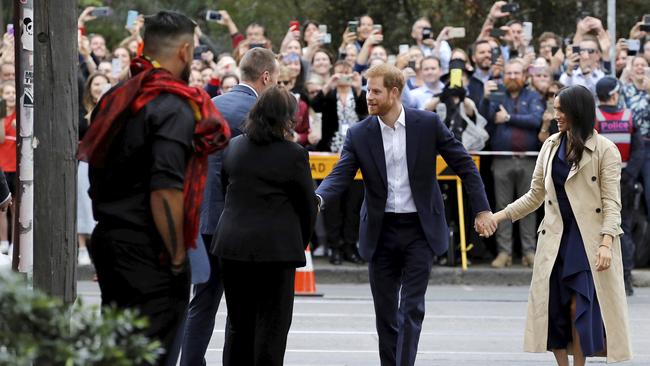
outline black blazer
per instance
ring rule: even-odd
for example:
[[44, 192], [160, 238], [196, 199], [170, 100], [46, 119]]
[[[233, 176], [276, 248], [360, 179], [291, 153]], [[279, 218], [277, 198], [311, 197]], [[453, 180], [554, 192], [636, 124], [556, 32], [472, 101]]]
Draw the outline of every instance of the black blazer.
[[[330, 145], [335, 133], [339, 128], [337, 105], [337, 94], [336, 89], [333, 89], [326, 95], [320, 92], [311, 100], [311, 106], [315, 112], [322, 113], [322, 138], [316, 146], [316, 151], [331, 151]], [[366, 97], [366, 92], [362, 91], [358, 97], [352, 88], [355, 101], [355, 109], [360, 121], [367, 117], [368, 111]]]
[[[436, 173], [437, 156], [441, 155], [452, 169], [462, 180], [472, 210], [475, 214], [491, 210], [485, 192], [484, 186], [476, 166], [462, 145], [442, 122], [435, 113], [405, 108], [406, 130], [406, 157], [411, 191], [422, 229], [431, 248], [436, 255], [442, 255], [448, 248], [448, 228], [444, 214], [443, 200], [437, 180]], [[372, 259], [381, 233], [387, 197], [387, 173], [383, 140], [377, 116], [372, 116], [349, 128], [339, 162], [315, 191], [324, 199], [323, 209], [327, 210], [327, 203], [342, 194], [353, 180], [359, 168], [362, 172], [365, 190], [365, 197], [361, 210], [359, 249], [361, 256], [368, 261]]]
[[225, 205], [213, 240], [212, 254], [225, 259], [252, 262], [282, 262], [300, 267], [305, 265], [304, 251], [312, 234], [317, 214], [317, 199], [315, 195], [307, 151], [298, 144], [288, 141], [277, 141], [262, 146], [253, 142], [244, 134], [231, 140], [229, 146], [223, 151], [222, 183], [225, 188]]

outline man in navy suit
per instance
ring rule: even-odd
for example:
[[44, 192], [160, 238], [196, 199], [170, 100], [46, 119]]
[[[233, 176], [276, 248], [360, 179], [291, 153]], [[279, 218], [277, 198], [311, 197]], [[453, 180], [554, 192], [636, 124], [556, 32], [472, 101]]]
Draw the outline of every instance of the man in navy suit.
[[462, 180], [469, 196], [472, 210], [476, 215], [475, 228], [484, 235], [491, 234], [496, 230], [483, 184], [476, 166], [461, 144], [434, 113], [405, 108], [399, 102], [405, 79], [397, 68], [385, 64], [372, 67], [367, 73], [368, 85], [367, 100], [370, 117], [349, 128], [339, 162], [318, 188], [316, 192], [321, 199], [321, 208], [327, 211], [327, 203], [343, 192], [353, 180], [358, 168], [362, 172], [365, 188], [365, 198], [361, 210], [360, 237], [360, 254], [369, 264], [369, 277], [375, 308], [381, 366], [414, 365], [425, 307], [424, 299], [434, 256], [443, 254], [448, 249], [448, 228], [445, 220], [442, 198], [435, 174], [436, 159], [439, 153]]
[[[206, 365], [204, 356], [212, 334], [216, 315], [223, 291], [217, 260], [210, 248], [215, 231], [224, 206], [224, 196], [221, 184], [221, 169], [222, 161], [221, 152], [208, 156], [208, 172], [203, 202], [201, 208], [200, 231], [207, 249], [211, 268], [210, 276], [207, 282], [194, 286], [194, 295], [189, 305], [184, 333], [180, 366]], [[216, 106], [224, 118], [229, 123], [232, 139], [242, 133], [241, 128], [260, 93], [267, 88], [277, 84], [279, 66], [272, 52], [263, 48], [253, 48], [245, 53], [240, 63], [241, 83], [233, 87], [231, 91], [213, 99]]]

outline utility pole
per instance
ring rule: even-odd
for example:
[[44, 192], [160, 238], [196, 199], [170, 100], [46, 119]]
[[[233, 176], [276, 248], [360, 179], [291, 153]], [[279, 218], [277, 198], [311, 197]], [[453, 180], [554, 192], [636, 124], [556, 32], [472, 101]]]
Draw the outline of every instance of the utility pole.
[[607, 23], [608, 31], [611, 42], [609, 53], [608, 57], [609, 56], [611, 68], [610, 72], [611, 76], [616, 77], [616, 69], [615, 65], [616, 61], [616, 48], [615, 46], [617, 41], [616, 34], [616, 0], [607, 0]]
[[[78, 50], [76, 17], [74, 11], [77, 5], [76, 0], [41, 0], [33, 2], [33, 7], [34, 123], [34, 168], [33, 180], [34, 194], [33, 199], [34, 215], [33, 252], [34, 256], [33, 275], [34, 286], [71, 304], [76, 298], [77, 236], [76, 232], [77, 162], [75, 157], [78, 143], [78, 102], [77, 79]], [[25, 12], [33, 0], [21, 0]]]

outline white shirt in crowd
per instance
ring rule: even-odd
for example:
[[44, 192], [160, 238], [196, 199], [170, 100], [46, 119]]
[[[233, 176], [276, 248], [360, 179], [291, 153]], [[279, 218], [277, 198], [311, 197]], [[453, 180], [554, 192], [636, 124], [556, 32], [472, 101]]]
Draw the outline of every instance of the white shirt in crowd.
[[448, 42], [446, 41], [442, 41], [440, 49], [440, 54], [437, 56], [434, 52], [434, 48], [429, 47], [423, 44], [419, 46], [425, 57], [432, 55], [436, 56], [440, 59], [441, 67], [443, 74], [448, 72], [449, 63], [451, 58], [452, 50]]
[[579, 69], [573, 71], [572, 75], [568, 75], [565, 71], [561, 76], [559, 80], [563, 85], [568, 86], [580, 85], [585, 87], [589, 89], [594, 96], [596, 96], [596, 84], [599, 80], [605, 76], [604, 72], [599, 68], [595, 68], [591, 73], [585, 74]]
[[413, 213], [417, 211], [412, 195], [408, 173], [406, 151], [406, 129], [405, 112], [402, 105], [400, 114], [395, 124], [395, 128], [392, 128], [387, 125], [378, 117], [383, 143], [385, 158], [387, 175], [388, 191], [385, 212], [400, 213]]
[[432, 89], [426, 84], [410, 91], [410, 96], [417, 109], [424, 110], [426, 103], [434, 97], [442, 93], [444, 88], [444, 83], [437, 81]]

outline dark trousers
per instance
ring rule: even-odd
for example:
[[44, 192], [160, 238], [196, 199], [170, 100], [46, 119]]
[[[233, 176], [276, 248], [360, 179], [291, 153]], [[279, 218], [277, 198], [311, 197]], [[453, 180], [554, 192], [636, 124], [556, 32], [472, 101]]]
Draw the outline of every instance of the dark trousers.
[[129, 308], [138, 310], [140, 314], [148, 318], [150, 325], [144, 332], [150, 338], [160, 340], [166, 352], [158, 361], [157, 365], [175, 364], [176, 360], [169, 359], [178, 354], [177, 350], [172, 349], [175, 337], [182, 323], [189, 298], [190, 278], [189, 273], [174, 276], [171, 272], [168, 264], [161, 264], [161, 254], [166, 251], [162, 242], [143, 232], [124, 229], [106, 228], [100, 223], [94, 230], [89, 251], [95, 267], [100, 288], [103, 306], [114, 305], [120, 308]]
[[295, 268], [280, 264], [265, 264], [236, 261], [222, 259], [220, 263], [228, 313], [228, 320], [223, 357], [223, 366], [282, 366], [284, 357], [288, 333], [292, 319], [294, 294]]
[[633, 216], [635, 213], [634, 208], [634, 197], [635, 193], [632, 185], [621, 184], [621, 201], [622, 205], [621, 216], [621, 227], [624, 232], [620, 239], [621, 243], [622, 261], [624, 273], [624, 277], [629, 277], [634, 266], [635, 262], [635, 255], [636, 247], [633, 236]]
[[422, 323], [425, 313], [425, 296], [434, 255], [425, 238], [417, 214], [392, 214], [386, 213], [377, 247], [369, 266], [369, 276], [376, 316], [376, 324], [379, 340], [381, 366], [412, 366], [415, 362]]
[[349, 187], [339, 198], [328, 201], [326, 210], [323, 210], [327, 242], [330, 249], [343, 249], [348, 250], [356, 247], [356, 242], [358, 241], [361, 205], [364, 197], [364, 187], [362, 181], [356, 179]]
[[[206, 283], [195, 285], [185, 321], [180, 366], [191, 366], [206, 365], [205, 354], [214, 329], [216, 315], [223, 292], [220, 269], [217, 257], [210, 254], [208, 249], [208, 254], [211, 270], [210, 277]], [[212, 241], [212, 235], [203, 235], [204, 244], [209, 247]]]

